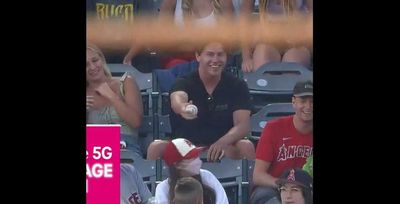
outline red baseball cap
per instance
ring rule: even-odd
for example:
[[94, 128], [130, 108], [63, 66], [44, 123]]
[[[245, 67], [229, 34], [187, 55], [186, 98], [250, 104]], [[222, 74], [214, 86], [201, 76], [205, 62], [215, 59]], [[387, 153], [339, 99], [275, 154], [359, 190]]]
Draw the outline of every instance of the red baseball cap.
[[206, 149], [206, 147], [197, 147], [188, 140], [183, 138], [179, 138], [172, 140], [168, 143], [166, 148], [164, 152], [163, 158], [169, 167], [170, 166], [174, 165], [176, 163], [185, 159], [192, 159], [198, 157], [199, 157], [200, 153]]

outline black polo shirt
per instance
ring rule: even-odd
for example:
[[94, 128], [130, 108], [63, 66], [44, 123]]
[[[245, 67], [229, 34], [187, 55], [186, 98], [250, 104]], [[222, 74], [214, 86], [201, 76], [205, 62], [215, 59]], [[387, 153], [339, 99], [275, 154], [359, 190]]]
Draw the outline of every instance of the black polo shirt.
[[198, 118], [191, 120], [187, 120], [172, 111], [170, 116], [173, 136], [175, 138], [185, 138], [191, 141], [196, 145], [211, 145], [228, 132], [233, 126], [233, 112], [237, 110], [252, 110], [250, 99], [249, 92], [246, 82], [235, 77], [229, 73], [223, 72], [220, 81], [211, 95], [208, 94], [199, 76], [198, 70], [185, 76], [177, 79], [173, 85], [170, 93], [177, 91], [185, 91], [188, 95], [189, 101], [192, 100], [194, 105], [198, 106]]

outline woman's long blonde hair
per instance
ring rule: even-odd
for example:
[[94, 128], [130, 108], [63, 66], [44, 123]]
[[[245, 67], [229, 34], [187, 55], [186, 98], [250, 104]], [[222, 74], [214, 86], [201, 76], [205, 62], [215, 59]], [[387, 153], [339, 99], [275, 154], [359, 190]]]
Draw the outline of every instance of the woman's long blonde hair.
[[[190, 16], [192, 12], [192, 10], [193, 0], [182, 0], [182, 5], [183, 15], [186, 16]], [[214, 10], [214, 11], [217, 15], [218, 16], [222, 14], [223, 13], [222, 8], [221, 0], [211, 0]]]
[[110, 70], [108, 66], [107, 67], [107, 63], [104, 55], [102, 52], [96, 45], [88, 43], [87, 46], [87, 50], [90, 50], [94, 52], [99, 55], [100, 58], [103, 63], [103, 67], [105, 75], [109, 78], [112, 78], [112, 75]]

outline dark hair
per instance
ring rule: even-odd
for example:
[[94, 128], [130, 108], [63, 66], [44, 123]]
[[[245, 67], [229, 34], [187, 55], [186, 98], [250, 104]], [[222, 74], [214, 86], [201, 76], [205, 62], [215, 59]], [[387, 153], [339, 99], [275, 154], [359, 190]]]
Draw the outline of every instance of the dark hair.
[[[305, 203], [306, 204], [313, 204], [313, 195], [312, 190], [303, 186], [299, 185], [297, 185], [301, 188], [303, 197], [304, 197]], [[282, 202], [281, 199], [281, 194], [279, 189], [279, 193], [277, 197], [280, 202]], [[281, 187], [280, 185], [279, 187]]]
[[[216, 204], [216, 195], [214, 189], [204, 184], [203, 183], [200, 174], [192, 176], [192, 177], [199, 181], [201, 183], [203, 190], [203, 204]], [[173, 166], [169, 166], [169, 192], [169, 203], [173, 203], [174, 197], [175, 197], [174, 190], [177, 182], [180, 177], [181, 179], [181, 176], [179, 176], [179, 171], [176, 167], [172, 165]]]

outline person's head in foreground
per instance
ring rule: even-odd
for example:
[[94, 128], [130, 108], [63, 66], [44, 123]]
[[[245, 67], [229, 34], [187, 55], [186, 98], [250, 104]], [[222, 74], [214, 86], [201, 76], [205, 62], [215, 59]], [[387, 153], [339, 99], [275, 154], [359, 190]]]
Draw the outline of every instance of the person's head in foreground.
[[278, 197], [281, 200], [282, 204], [313, 204], [313, 178], [305, 171], [299, 168], [292, 169], [286, 170], [282, 175], [277, 181], [278, 187], [280, 193]]
[[178, 180], [174, 189], [175, 193], [175, 197], [173, 201], [173, 204], [203, 204], [203, 189], [201, 183], [197, 180], [192, 177], [183, 177], [179, 179]]
[[[192, 177], [198, 180], [202, 184], [203, 190], [203, 196], [205, 204], [210, 203], [215, 203], [215, 193], [213, 189], [203, 184], [200, 174], [200, 170], [202, 163], [200, 159], [200, 153], [206, 148], [202, 147], [197, 147], [188, 140], [183, 138], [179, 138], [169, 141], [164, 152], [163, 158], [169, 168], [169, 184], [170, 188], [169, 193], [169, 199], [171, 204], [175, 197], [174, 189], [176, 185], [179, 178], [186, 177]], [[213, 202], [208, 202], [209, 199]]]

